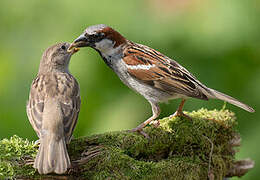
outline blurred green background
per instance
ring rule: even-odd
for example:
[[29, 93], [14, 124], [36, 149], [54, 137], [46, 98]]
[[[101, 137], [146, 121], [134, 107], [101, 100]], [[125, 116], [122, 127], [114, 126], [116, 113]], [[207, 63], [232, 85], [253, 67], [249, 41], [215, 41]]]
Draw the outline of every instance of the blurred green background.
[[[2, 0], [0, 8], [0, 116], [1, 123], [0, 128], [0, 139], [16, 134], [22, 137], [32, 140], [38, 139], [27, 119], [25, 108], [31, 82], [37, 73], [40, 59], [43, 52], [47, 47], [61, 41], [72, 42], [87, 26], [102, 23], [109, 25], [120, 32], [130, 40], [147, 45], [158, 50], [168, 56], [176, 60], [190, 71], [200, 80], [208, 86], [237, 98], [255, 108], [256, 113], [252, 114], [228, 104], [227, 107], [236, 113], [238, 118], [238, 128], [242, 137], [242, 147], [237, 156], [241, 158], [249, 157], [256, 161], [255, 168], [241, 179], [257, 179], [260, 175], [259, 163], [260, 159], [260, 114], [257, 108], [260, 104], [260, 0], [217, 0], [213, 1], [199, 0], [135, 0], [129, 1], [115, 0], [111, 1], [105, 0], [94, 1], [50, 0], [41, 1], [29, 0]], [[84, 48], [72, 58], [70, 70], [80, 83], [82, 103], [79, 120], [74, 133], [75, 137], [117, 130], [132, 129], [151, 115], [151, 108], [146, 100], [123, 85], [117, 77], [105, 64], [94, 50], [89, 48]], [[191, 111], [204, 107], [211, 109], [220, 109], [224, 103], [215, 99], [208, 102], [194, 99], [190, 99], [185, 105], [185, 110]], [[174, 112], [181, 100], [176, 100], [169, 103], [161, 105], [162, 113], [160, 117], [167, 116]]]

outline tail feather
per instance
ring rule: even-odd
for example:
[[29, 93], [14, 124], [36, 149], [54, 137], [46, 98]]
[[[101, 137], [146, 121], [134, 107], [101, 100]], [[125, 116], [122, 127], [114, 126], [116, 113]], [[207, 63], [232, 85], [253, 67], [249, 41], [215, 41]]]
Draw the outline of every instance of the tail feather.
[[53, 172], [57, 174], [61, 174], [65, 173], [70, 166], [70, 161], [69, 156], [67, 152], [65, 141], [63, 138], [59, 139], [56, 138], [52, 136], [44, 136], [40, 141], [40, 145], [39, 150], [34, 163], [34, 168], [38, 169], [39, 174], [47, 174]]
[[245, 104], [234, 98], [223, 93], [217, 91], [213, 89], [210, 89], [210, 91], [212, 94], [211, 93], [211, 98], [214, 98], [222, 100], [230, 103], [245, 110], [249, 112], [255, 112], [255, 110], [251, 107]]

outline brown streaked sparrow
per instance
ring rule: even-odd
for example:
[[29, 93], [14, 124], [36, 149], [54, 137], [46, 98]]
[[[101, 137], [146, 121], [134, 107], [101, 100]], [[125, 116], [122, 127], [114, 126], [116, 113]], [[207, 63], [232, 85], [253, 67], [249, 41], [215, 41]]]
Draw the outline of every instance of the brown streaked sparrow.
[[47, 174], [53, 172], [60, 174], [65, 173], [70, 166], [70, 161], [66, 146], [70, 141], [74, 129], [77, 122], [81, 102], [80, 97], [79, 86], [75, 78], [70, 73], [68, 69], [69, 62], [71, 57], [79, 49], [75, 48], [69, 52], [67, 52], [70, 45], [69, 43], [59, 43], [50, 47], [44, 52], [41, 60], [37, 77], [33, 80], [27, 105], [27, 116], [33, 128], [36, 132], [40, 140], [40, 144], [38, 153], [34, 162], [34, 168], [36, 168], [40, 174]]
[[207, 87], [200, 82], [189, 72], [183, 67], [175, 61], [155, 50], [149, 47], [129, 41], [116, 31], [110, 27], [103, 24], [89, 26], [71, 45], [69, 50], [78, 47], [91, 47], [96, 50], [100, 54], [104, 61], [119, 77], [123, 83], [146, 98], [152, 107], [153, 115], [144, 122], [131, 131], [137, 131], [147, 136], [142, 130], [145, 126], [158, 117], [160, 113], [160, 109], [158, 103], [170, 100], [171, 99], [182, 98], [181, 104], [174, 115], [178, 115], [187, 116], [183, 114], [182, 110], [185, 100], [189, 97], [205, 100], [212, 99], [219, 99], [233, 104], [250, 112], [254, 112], [254, 109], [229, 96]]

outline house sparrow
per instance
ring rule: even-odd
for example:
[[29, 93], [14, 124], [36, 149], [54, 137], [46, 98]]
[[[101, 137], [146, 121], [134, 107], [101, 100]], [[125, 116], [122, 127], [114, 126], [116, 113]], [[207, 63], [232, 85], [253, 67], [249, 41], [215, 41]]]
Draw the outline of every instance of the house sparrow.
[[79, 86], [76, 80], [69, 72], [68, 67], [71, 56], [79, 50], [75, 48], [69, 52], [67, 52], [70, 43], [59, 43], [50, 47], [44, 52], [41, 60], [37, 77], [33, 80], [27, 106], [27, 116], [33, 128], [36, 132], [40, 140], [39, 150], [34, 163], [34, 168], [36, 168], [40, 174], [47, 174], [53, 172], [60, 174], [65, 173], [70, 166], [70, 161], [66, 146], [70, 141], [74, 129], [77, 122], [81, 102], [80, 97]]
[[132, 89], [141, 94], [151, 104], [153, 113], [152, 117], [151, 117], [141, 124], [132, 130], [133, 132], [137, 131], [147, 136], [142, 130], [145, 126], [158, 117], [160, 113], [160, 109], [158, 103], [167, 101], [171, 99], [181, 98], [182, 100], [180, 105], [174, 115], [182, 116], [186, 116], [182, 111], [185, 100], [189, 97], [205, 100], [212, 99], [219, 99], [233, 104], [250, 112], [254, 112], [254, 109], [229, 96], [207, 87], [200, 82], [189, 72], [183, 67], [175, 61], [155, 50], [144, 45], [138, 44], [126, 39], [119, 33], [110, 27], [103, 24], [89, 26], [71, 45], [69, 50], [78, 47], [91, 47], [97, 51], [101, 56], [106, 64], [118, 75], [122, 82]]

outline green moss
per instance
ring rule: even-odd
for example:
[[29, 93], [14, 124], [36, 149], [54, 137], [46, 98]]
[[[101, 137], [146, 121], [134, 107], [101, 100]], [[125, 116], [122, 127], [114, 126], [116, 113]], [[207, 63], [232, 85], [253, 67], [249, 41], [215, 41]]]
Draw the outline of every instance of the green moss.
[[[236, 123], [234, 113], [227, 110], [215, 110], [209, 111], [205, 109], [201, 109], [195, 112], [187, 113], [193, 119], [191, 120], [182, 117], [172, 118], [164, 118], [160, 120], [161, 124], [158, 128], [149, 127], [145, 128], [146, 133], [150, 135], [150, 139], [146, 139], [142, 136], [136, 133], [131, 133], [126, 131], [114, 132], [107, 132], [107, 133], [74, 139], [69, 146], [69, 152], [71, 159], [74, 163], [74, 168], [67, 174], [71, 177], [86, 177], [89, 179], [104, 179], [108, 178], [115, 179], [207, 179], [211, 148], [213, 142], [213, 152], [210, 167], [215, 179], [221, 179], [226, 175], [228, 170], [232, 165], [234, 159], [234, 155], [229, 143], [236, 132], [235, 127]], [[14, 136], [9, 140], [4, 140], [0, 141], [0, 153], [5, 152], [7, 155], [0, 156], [1, 160], [0, 165], [0, 175], [12, 177], [17, 176], [33, 176], [35, 172], [30, 164], [26, 168], [19, 166], [24, 162], [24, 158], [31, 158], [35, 157], [36, 149], [32, 143]]]
[[0, 177], [13, 177], [21, 174], [25, 174], [29, 176], [34, 175], [35, 171], [31, 166], [27, 165], [25, 165], [26, 160], [32, 159], [36, 156], [36, 152], [37, 150], [36, 145], [32, 142], [27, 141], [29, 140], [25, 140], [15, 135], [9, 139], [4, 139], [0, 141]]

